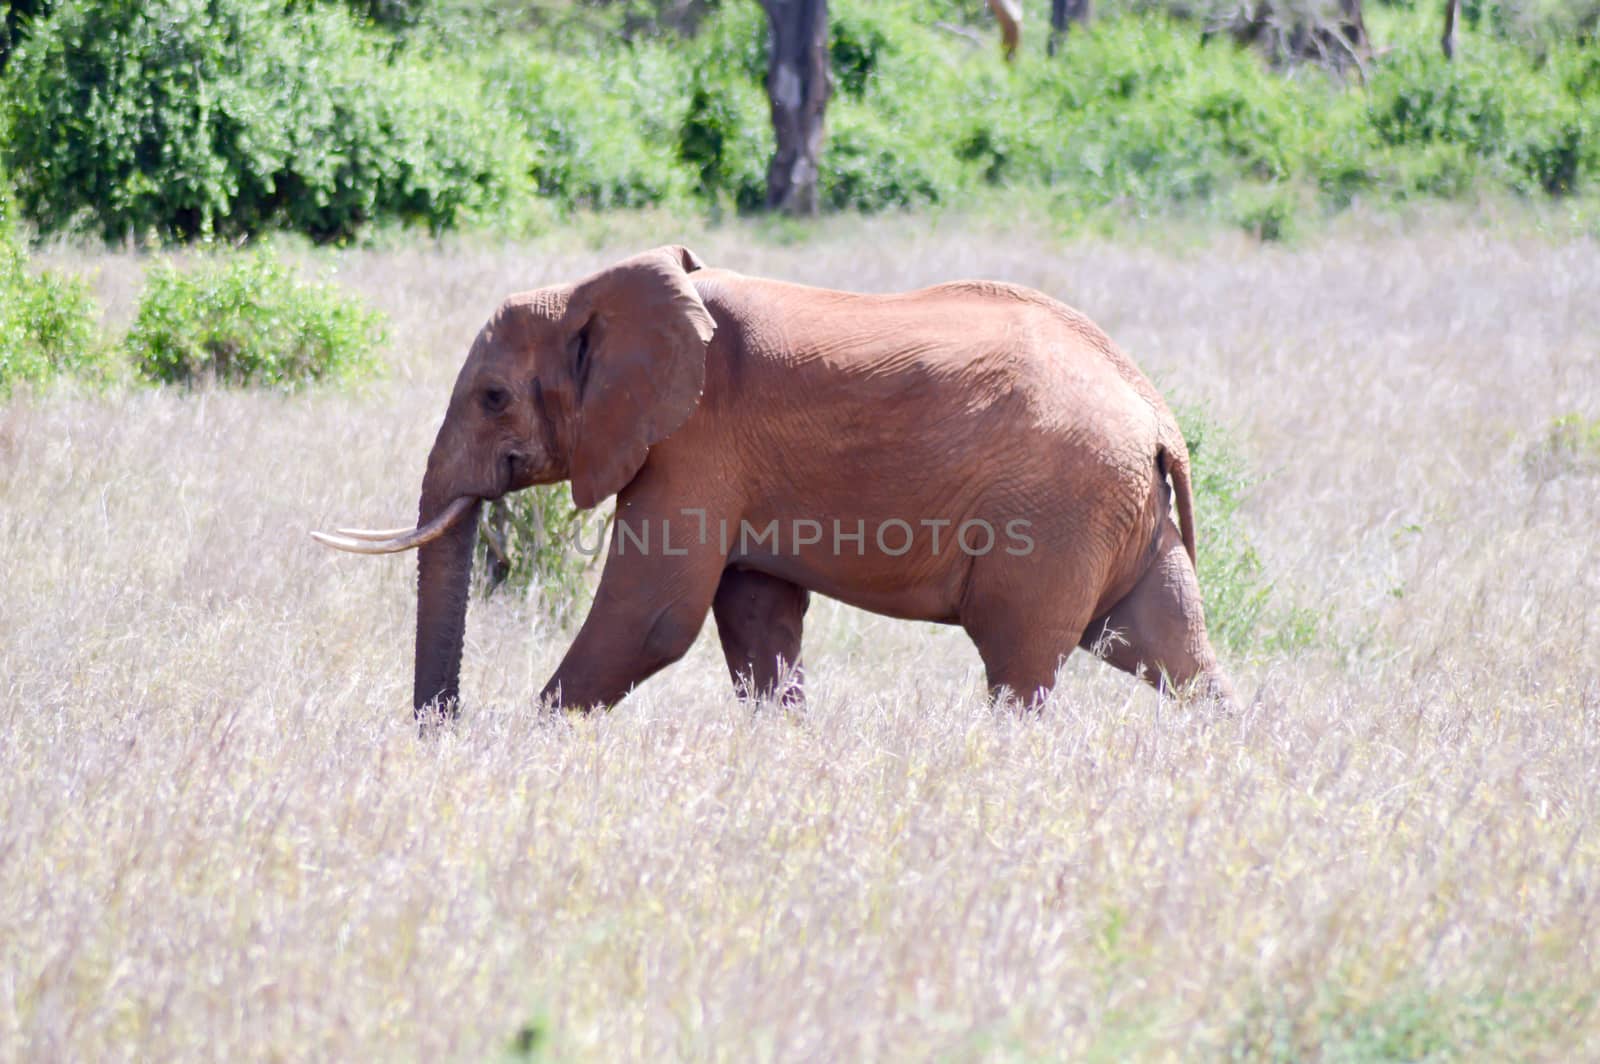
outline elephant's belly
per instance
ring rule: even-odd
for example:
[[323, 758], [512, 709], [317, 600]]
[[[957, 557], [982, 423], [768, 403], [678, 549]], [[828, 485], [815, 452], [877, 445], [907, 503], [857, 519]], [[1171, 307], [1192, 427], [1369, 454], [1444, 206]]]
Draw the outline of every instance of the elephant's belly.
[[916, 529], [893, 524], [882, 530], [882, 543], [871, 526], [863, 530], [852, 524], [841, 527], [836, 541], [831, 527], [823, 526], [818, 542], [807, 542], [818, 534], [814, 527], [803, 524], [796, 528], [780, 524], [775, 542], [733, 544], [728, 563], [767, 573], [861, 609], [901, 619], [958, 623], [961, 599], [972, 559], [943, 527], [935, 550], [931, 529], [919, 536]]

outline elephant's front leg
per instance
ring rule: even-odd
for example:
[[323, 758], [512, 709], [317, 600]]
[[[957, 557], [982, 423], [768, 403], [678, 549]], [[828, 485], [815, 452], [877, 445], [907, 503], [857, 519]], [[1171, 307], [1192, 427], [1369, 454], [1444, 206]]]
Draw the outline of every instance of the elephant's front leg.
[[718, 632], [735, 690], [758, 697], [780, 697], [785, 706], [797, 706], [803, 699], [800, 653], [804, 616], [809, 604], [809, 592], [797, 585], [768, 574], [752, 570], [729, 568], [724, 571], [713, 602]]
[[648, 526], [651, 539], [643, 546], [619, 533], [614, 537], [594, 602], [574, 642], [540, 697], [569, 709], [608, 708], [623, 698], [631, 688], [684, 655], [697, 637], [716, 592], [725, 558], [714, 546], [683, 542], [679, 525], [672, 522], [670, 535], [663, 532], [669, 522], [632, 518], [633, 528]]

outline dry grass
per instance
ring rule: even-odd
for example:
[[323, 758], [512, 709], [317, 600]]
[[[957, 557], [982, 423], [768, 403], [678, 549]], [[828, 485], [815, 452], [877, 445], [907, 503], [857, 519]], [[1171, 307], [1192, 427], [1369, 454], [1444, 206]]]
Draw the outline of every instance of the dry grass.
[[[418, 741], [408, 713], [413, 563], [335, 555], [304, 535], [337, 520], [382, 525], [413, 515], [420, 468], [466, 340], [503, 292], [579, 273], [674, 232], [618, 232], [602, 248], [428, 249], [343, 254], [339, 274], [393, 317], [392, 378], [362, 393], [300, 397], [162, 392], [15, 399], [0, 412], [0, 1059], [485, 1059], [531, 1022], [558, 1058], [832, 1059], [945, 1057], [1574, 1058], [1600, 1054], [1600, 867], [1600, 462], [1526, 460], [1561, 414], [1600, 418], [1600, 257], [1594, 244], [1531, 241], [1470, 231], [1335, 236], [1298, 251], [1225, 240], [1184, 254], [963, 232], [954, 221], [839, 225], [806, 244], [770, 246], [739, 227], [689, 235], [706, 261], [807, 281], [881, 289], [978, 274], [1036, 284], [1091, 312], [1171, 391], [1229, 421], [1265, 479], [1249, 507], [1253, 533], [1288, 600], [1324, 618], [1315, 648], [1230, 663], [1251, 706], [1238, 719], [1213, 719], [1167, 704], [1080, 655], [1043, 716], [1021, 720], [982, 705], [977, 657], [960, 634], [821, 606], [807, 635], [815, 697], [801, 718], [735, 703], [711, 638], [607, 717], [541, 723], [529, 707], [566, 643], [528, 600], [477, 603], [469, 623], [465, 720], [437, 741]], [[77, 257], [124, 318], [142, 264], [125, 256]]]

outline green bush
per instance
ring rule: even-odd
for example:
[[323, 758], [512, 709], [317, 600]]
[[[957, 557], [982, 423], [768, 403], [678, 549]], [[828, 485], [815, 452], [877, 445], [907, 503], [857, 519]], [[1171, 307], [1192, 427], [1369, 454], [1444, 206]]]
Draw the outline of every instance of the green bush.
[[765, 204], [767, 167], [774, 149], [769, 104], [764, 87], [766, 19], [758, 4], [727, 4], [708, 21], [689, 50], [688, 105], [681, 121], [677, 141], [679, 156], [691, 169], [695, 192], [709, 203], [730, 203], [741, 211], [755, 210]]
[[84, 282], [51, 271], [31, 272], [23, 246], [14, 229], [14, 209], [6, 191], [4, 175], [0, 173], [0, 397], [9, 395], [18, 384], [42, 385], [63, 374], [97, 375], [106, 367], [98, 332], [98, 310]]
[[383, 340], [382, 318], [329, 284], [306, 282], [265, 248], [247, 254], [205, 259], [187, 272], [166, 261], [153, 268], [125, 345], [139, 374], [149, 381], [171, 384], [213, 383], [232, 386], [267, 386], [289, 389], [324, 380], [349, 380], [370, 372], [375, 368], [374, 350]]
[[[679, 5], [650, 0], [521, 6], [451, 0], [71, 0], [42, 20], [17, 54], [7, 93], [13, 135], [0, 134], [27, 209], [44, 230], [90, 223], [110, 240], [245, 234], [284, 225], [323, 240], [344, 240], [374, 220], [440, 228], [517, 225], [577, 211], [656, 206], [760, 209], [774, 140], [765, 90], [767, 27], [761, 5], [742, 0]], [[1070, 34], [1056, 57], [1045, 56], [1040, 18], [1015, 64], [1003, 63], [982, 0], [834, 0], [828, 44], [836, 85], [827, 113], [819, 199], [830, 209], [868, 211], [958, 200], [985, 187], [1041, 189], [1063, 215], [1180, 210], [1230, 220], [1264, 236], [1293, 232], [1309, 213], [1366, 198], [1459, 197], [1506, 188], [1527, 195], [1585, 193], [1600, 170], [1600, 48], [1590, 14], [1562, 14], [1554, 0], [1484, 0], [1467, 11], [1455, 63], [1438, 55], [1436, 5], [1404, 2], [1372, 8], [1369, 25], [1380, 48], [1356, 79], [1301, 66], [1289, 77], [1223, 33], [1206, 38], [1194, 20], [1238, 5], [1215, 0], [1130, 0], [1102, 5], [1092, 30]], [[934, 21], [965, 21], [981, 34], [981, 45], [934, 28]]]
[[54, 5], [54, 0], [8, 0], [0, 5], [0, 73], [4, 72], [11, 53], [25, 36], [32, 23], [47, 14]]
[[1307, 612], [1274, 607], [1274, 586], [1248, 534], [1241, 512], [1254, 478], [1225, 431], [1201, 408], [1190, 406], [1175, 411], [1191, 456], [1191, 475], [1197, 526], [1198, 577], [1204, 601], [1209, 635], [1218, 648], [1238, 655], [1263, 646], [1289, 647], [1305, 644], [1314, 634], [1316, 624]]
[[[830, 54], [837, 86], [827, 108], [825, 144], [820, 163], [819, 198], [828, 208], [870, 211], [942, 200], [958, 185], [960, 164], [942, 138], [941, 117], [928, 114], [924, 90], [929, 76], [938, 77], [943, 55], [927, 50], [927, 28], [907, 18], [903, 6], [840, 3], [830, 12]], [[693, 46], [686, 108], [678, 134], [679, 157], [693, 169], [695, 189], [708, 201], [728, 201], [743, 211], [765, 203], [767, 165], [774, 147], [766, 89], [765, 20], [756, 4], [723, 7], [707, 24]]]
[[1508, 118], [1505, 74], [1475, 62], [1449, 62], [1425, 49], [1420, 42], [1390, 57], [1377, 67], [1370, 91], [1371, 126], [1385, 144], [1398, 145], [1439, 142], [1459, 143], [1479, 153], [1504, 139]]
[[78, 0], [37, 23], [8, 71], [13, 129], [6, 151], [26, 210], [48, 232], [84, 216], [109, 240], [252, 233], [285, 223], [320, 239], [346, 238], [370, 219], [389, 217], [443, 229], [497, 205], [517, 178], [518, 161], [508, 156], [477, 85], [460, 70], [394, 53], [384, 36], [361, 31], [342, 8], [314, 7], [284, 11], [282, 0]]
[[939, 201], [949, 195], [950, 182], [940, 169], [941, 162], [950, 170], [949, 156], [944, 153], [923, 154], [904, 150], [904, 129], [880, 113], [843, 98], [830, 107], [827, 145], [820, 162], [819, 189], [821, 202], [830, 208], [873, 211]]
[[1523, 455], [1523, 466], [1530, 476], [1542, 481], [1565, 475], [1600, 476], [1600, 417], [1586, 418], [1576, 413], [1569, 413], [1550, 421], [1541, 437], [1525, 448]]
[[1375, 67], [1370, 87], [1369, 122], [1380, 142], [1391, 149], [1390, 157], [1415, 190], [1435, 195], [1458, 195], [1478, 177], [1525, 192], [1571, 193], [1600, 169], [1600, 123], [1595, 116], [1600, 106], [1600, 63], [1593, 48], [1565, 48], [1540, 63], [1519, 48], [1499, 41], [1481, 41], [1470, 56], [1447, 63], [1430, 40], [1410, 38]]
[[[687, 197], [692, 182], [675, 149], [685, 103], [679, 67], [665, 46], [642, 44], [606, 58], [522, 49], [503, 51], [493, 59], [491, 82], [504, 87], [504, 111], [499, 124], [528, 145], [528, 172], [538, 193], [566, 209], [606, 209], [640, 207], [673, 202]], [[611, 63], [605, 87], [599, 91], [595, 78], [596, 62]]]
[[[759, 4], [731, 2], [720, 4], [713, 16], [706, 21], [693, 41], [680, 48], [679, 53], [695, 70], [714, 71], [758, 87], [763, 84], [767, 71], [767, 51], [768, 21]], [[839, 7], [834, 4], [829, 17], [835, 20], [839, 17]]]
[[559, 618], [566, 615], [583, 599], [584, 575], [598, 563], [603, 538], [600, 520], [595, 514], [584, 514], [573, 505], [569, 485], [560, 484], [527, 489], [501, 498], [483, 509], [475, 570], [481, 576], [479, 588], [486, 595], [505, 589], [524, 593], [537, 587], [546, 611]]
[[1292, 241], [1298, 230], [1298, 220], [1303, 211], [1303, 206], [1292, 190], [1281, 185], [1245, 184], [1236, 189], [1232, 199], [1231, 220], [1239, 227], [1255, 235], [1263, 242]]
[[1513, 43], [1537, 56], [1573, 40], [1593, 40], [1600, 27], [1600, 0], [1463, 0], [1461, 7], [1462, 22], [1466, 27], [1487, 33], [1495, 38]]
[[837, 6], [830, 18], [830, 63], [837, 89], [846, 97], [861, 99], [865, 94], [883, 59], [895, 49], [892, 32], [887, 25], [868, 16], [866, 9], [845, 4]]
[[1547, 69], [1561, 89], [1574, 100], [1591, 104], [1600, 104], [1600, 40], [1586, 45], [1569, 43], [1551, 52], [1547, 59]]
[[431, 5], [431, 0], [343, 0], [354, 14], [374, 24], [392, 29], [408, 28], [417, 25], [423, 18], [426, 11]]
[[774, 148], [770, 125], [764, 123], [767, 102], [761, 90], [745, 82], [710, 72], [701, 72], [691, 84], [689, 103], [678, 137], [679, 157], [693, 169], [696, 191], [710, 202], [725, 198], [740, 210], [754, 210], [764, 204], [766, 193], [766, 164]]
[[1037, 185], [1051, 188], [1058, 202], [1081, 210], [1111, 204], [1228, 206], [1230, 190], [1238, 185], [1296, 181], [1311, 184], [1333, 163], [1345, 164], [1335, 184], [1346, 194], [1365, 179], [1366, 165], [1328, 158], [1338, 140], [1332, 127], [1336, 88], [1317, 79], [1291, 83], [1266, 68], [1258, 58], [1226, 41], [1203, 43], [1190, 27], [1151, 17], [1106, 19], [1090, 33], [1070, 35], [1056, 59], [1025, 54], [1011, 78], [984, 71], [962, 79], [952, 104], [933, 106], [933, 112], [951, 116], [945, 134], [928, 138], [953, 144], [955, 158], [971, 167], [970, 179], [994, 185]]

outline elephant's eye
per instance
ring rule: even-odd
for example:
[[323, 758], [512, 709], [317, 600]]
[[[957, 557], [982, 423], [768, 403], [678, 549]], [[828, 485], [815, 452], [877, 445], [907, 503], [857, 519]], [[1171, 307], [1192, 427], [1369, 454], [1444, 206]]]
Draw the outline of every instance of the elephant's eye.
[[490, 386], [483, 391], [481, 400], [484, 408], [489, 414], [497, 414], [505, 410], [510, 401], [510, 393], [504, 388], [497, 386]]

